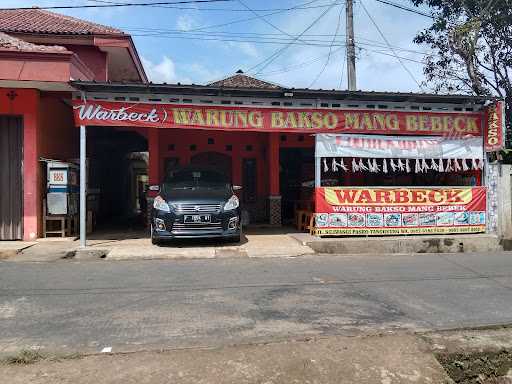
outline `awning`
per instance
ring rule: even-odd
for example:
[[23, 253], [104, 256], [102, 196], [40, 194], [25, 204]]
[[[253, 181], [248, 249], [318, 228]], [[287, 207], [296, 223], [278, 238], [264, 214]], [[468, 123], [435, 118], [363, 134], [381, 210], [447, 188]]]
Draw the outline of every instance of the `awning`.
[[472, 137], [458, 138], [423, 136], [412, 137], [369, 135], [323, 134], [317, 134], [316, 139], [316, 146], [315, 157], [323, 158], [328, 157], [382, 158], [389, 159], [395, 158], [416, 159], [483, 159], [483, 137]]

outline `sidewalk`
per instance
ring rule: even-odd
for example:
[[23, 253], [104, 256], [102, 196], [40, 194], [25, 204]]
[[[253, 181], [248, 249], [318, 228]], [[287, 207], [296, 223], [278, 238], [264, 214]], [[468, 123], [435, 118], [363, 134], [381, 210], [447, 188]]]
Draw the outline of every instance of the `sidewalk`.
[[388, 336], [354, 337], [333, 337], [315, 340], [236, 346], [214, 349], [191, 349], [163, 352], [147, 352], [119, 355], [98, 355], [72, 360], [63, 360], [59, 362], [44, 361], [24, 366], [8, 365], [0, 366], [0, 376], [10, 378], [10, 384], [30, 383], [35, 384], [51, 383], [96, 384], [133, 383], [158, 384], [162, 383], [185, 384], [230, 384], [253, 383], [281, 384], [300, 383], [350, 384], [357, 383], [373, 384], [410, 383], [446, 383], [448, 378], [444, 370], [429, 351], [427, 343], [412, 335], [392, 335]]
[[[24, 261], [28, 262], [47, 261], [53, 261], [65, 258], [86, 259], [98, 259], [102, 257], [112, 260], [176, 259], [232, 258], [287, 257], [295, 257], [315, 253], [312, 249], [306, 245], [302, 244], [292, 236], [293, 232], [286, 229], [258, 228], [252, 228], [247, 230], [241, 243], [227, 243], [214, 239], [191, 239], [176, 241], [158, 246], [152, 245], [145, 231], [117, 232], [110, 232], [95, 234], [87, 241], [88, 247], [85, 251], [80, 249], [78, 240], [68, 239], [43, 239], [37, 242], [28, 243], [20, 242], [0, 242], [0, 256], [11, 261]], [[4, 246], [6, 251], [1, 252]]]

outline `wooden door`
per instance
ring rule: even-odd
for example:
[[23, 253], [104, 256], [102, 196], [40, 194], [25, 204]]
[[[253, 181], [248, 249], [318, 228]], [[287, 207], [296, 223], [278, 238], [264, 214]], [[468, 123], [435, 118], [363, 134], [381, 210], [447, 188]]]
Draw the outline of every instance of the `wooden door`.
[[22, 214], [23, 206], [22, 172], [23, 140], [23, 126], [21, 117], [9, 116], [1, 116], [0, 119], [0, 240], [18, 240], [23, 238], [23, 233], [22, 226], [23, 218]]

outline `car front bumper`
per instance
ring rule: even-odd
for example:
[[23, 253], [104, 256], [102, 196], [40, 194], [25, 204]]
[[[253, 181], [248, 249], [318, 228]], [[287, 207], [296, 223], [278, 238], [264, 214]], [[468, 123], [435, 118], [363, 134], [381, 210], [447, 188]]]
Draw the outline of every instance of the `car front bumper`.
[[153, 238], [163, 240], [167, 239], [190, 238], [234, 238], [239, 237], [241, 232], [240, 221], [240, 210], [224, 211], [217, 213], [211, 213], [211, 223], [185, 223], [184, 220], [185, 215], [172, 212], [167, 213], [153, 208], [152, 213], [151, 222], [153, 229]]

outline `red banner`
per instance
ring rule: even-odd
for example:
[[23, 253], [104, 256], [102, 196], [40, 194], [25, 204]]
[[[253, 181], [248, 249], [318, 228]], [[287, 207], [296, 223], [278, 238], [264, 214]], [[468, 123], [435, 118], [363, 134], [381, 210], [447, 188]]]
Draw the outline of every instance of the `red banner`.
[[485, 126], [484, 138], [485, 142], [485, 152], [493, 152], [501, 150], [505, 147], [505, 112], [504, 110], [505, 106], [503, 101], [497, 101], [487, 109], [487, 123]]
[[76, 125], [99, 126], [129, 126], [163, 128], [185, 128], [248, 131], [289, 132], [335, 132], [399, 135], [469, 136], [482, 136], [483, 113], [424, 112], [368, 110], [358, 109], [354, 110], [336, 109], [259, 108], [236, 106], [209, 106], [166, 104], [155, 104], [97, 101], [89, 101], [85, 103], [79, 100], [73, 100]]
[[364, 188], [326, 187], [316, 189], [315, 234], [320, 235], [384, 235], [417, 234], [469, 233], [485, 232], [486, 212], [486, 187], [420, 188]]

